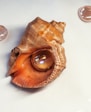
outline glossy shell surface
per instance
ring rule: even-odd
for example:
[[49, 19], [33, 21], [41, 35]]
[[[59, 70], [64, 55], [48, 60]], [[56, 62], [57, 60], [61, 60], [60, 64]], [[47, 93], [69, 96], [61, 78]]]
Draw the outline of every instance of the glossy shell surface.
[[20, 41], [19, 45], [12, 49], [9, 61], [10, 68], [8, 72], [8, 76], [9, 74], [12, 78], [11, 82], [20, 87], [27, 88], [38, 88], [43, 87], [54, 80], [62, 72], [66, 66], [66, 61], [64, 49], [62, 46], [63, 41], [64, 43], [63, 35], [65, 24], [64, 22], [58, 22], [54, 21], [48, 22], [38, 17], [31, 22], [30, 22], [26, 28], [26, 29], [21, 41]]

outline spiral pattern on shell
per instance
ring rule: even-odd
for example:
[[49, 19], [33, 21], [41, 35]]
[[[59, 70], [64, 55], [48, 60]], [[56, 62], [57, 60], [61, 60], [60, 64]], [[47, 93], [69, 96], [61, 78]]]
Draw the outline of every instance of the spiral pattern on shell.
[[66, 66], [66, 60], [64, 48], [62, 46], [63, 41], [64, 43], [63, 35], [65, 24], [64, 22], [58, 22], [54, 21], [48, 22], [38, 17], [33, 20], [33, 21], [29, 23], [26, 29], [21, 41], [20, 41], [19, 45], [12, 49], [9, 61], [10, 68], [8, 72], [8, 76], [9, 74], [12, 78], [11, 82], [20, 87], [27, 88], [36, 88], [43, 87], [51, 82], [58, 77], [61, 72], [63, 71]]

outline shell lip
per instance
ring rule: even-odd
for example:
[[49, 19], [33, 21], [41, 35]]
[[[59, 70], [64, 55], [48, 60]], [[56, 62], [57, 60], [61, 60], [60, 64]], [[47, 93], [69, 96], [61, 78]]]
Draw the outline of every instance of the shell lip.
[[[40, 82], [37, 84], [33, 84], [30, 82], [29, 86], [28, 84], [24, 85], [26, 84], [20, 84], [22, 83], [18, 82], [16, 78], [18, 76], [17, 72], [18, 74], [18, 71], [14, 72], [10, 74], [9, 74], [12, 78], [11, 83], [17, 87], [18, 87], [22, 88], [20, 87], [27, 89], [32, 88], [30, 89], [34, 89], [41, 88], [46, 87], [44, 86], [48, 84], [44, 82], [47, 82], [49, 76], [50, 77], [49, 75], [45, 80], [44, 80]], [[51, 70], [53, 67], [52, 65]]]
[[11, 69], [10, 69], [7, 74], [7, 76], [9, 76], [16, 77], [17, 75], [16, 74], [18, 71], [19, 70], [11, 71]]
[[[20, 60], [21, 54], [16, 60], [16, 63], [13, 65], [11, 67], [8, 73], [9, 74], [7, 75], [12, 77], [12, 81], [10, 81], [14, 84], [24, 88], [39, 88], [38, 85], [40, 84], [32, 84], [31, 80], [32, 82], [31, 75], [29, 76], [30, 75], [26, 73], [28, 72], [23, 72], [28, 70], [26, 70], [26, 66], [24, 67], [22, 66], [17, 66], [17, 64], [19, 65], [19, 62], [18, 64], [17, 61]], [[42, 81], [40, 82], [38, 83], [42, 83], [44, 80], [44, 79], [42, 80], [41, 77], [41, 75], [43, 79], [43, 76], [45, 79], [46, 81], [47, 79], [45, 78], [48, 78], [50, 76], [48, 75], [52, 73], [51, 72], [54, 67], [54, 62], [53, 65], [45, 71], [43, 71], [40, 71], [39, 69], [39, 71], [34, 68], [32, 67], [32, 63], [30, 66], [34, 69], [35, 69], [36, 72], [40, 72], [39, 74], [37, 73], [37, 76], [41, 78], [39, 79], [37, 79]], [[26, 55], [24, 61], [23, 59], [24, 63], [25, 63], [30, 60], [30, 57], [33, 53], [30, 55], [31, 54], [27, 54], [27, 57]], [[48, 50], [51, 54], [51, 49], [47, 49], [45, 48], [43, 49], [38, 49], [37, 52], [39, 51], [43, 51]], [[47, 72], [47, 77], [45, 74], [44, 76], [44, 73], [45, 72], [46, 75]], [[30, 78], [31, 79], [28, 79], [28, 75]], [[32, 79], [35, 80], [37, 80], [36, 78]], [[20, 76], [22, 78], [20, 81]], [[46, 71], [51, 71], [49, 72], [51, 73], [48, 72]], [[20, 72], [21, 75], [19, 75]], [[32, 74], [31, 71], [30, 73]], [[38, 75], [41, 74], [40, 76]], [[23, 53], [22, 55], [24, 55]], [[42, 73], [42, 72], [43, 72], [43, 75]], [[27, 83], [26, 81], [27, 79]]]

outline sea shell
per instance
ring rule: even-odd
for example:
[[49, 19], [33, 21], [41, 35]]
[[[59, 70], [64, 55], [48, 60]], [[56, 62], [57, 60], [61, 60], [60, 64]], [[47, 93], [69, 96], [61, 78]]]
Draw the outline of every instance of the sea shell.
[[55, 21], [47, 22], [38, 17], [33, 20], [33, 21], [29, 23], [26, 29], [21, 41], [20, 41], [19, 45], [12, 50], [11, 53], [9, 61], [10, 68], [8, 72], [8, 76], [9, 74], [12, 78], [11, 82], [20, 87], [27, 88], [38, 88], [43, 87], [55, 79], [63, 71], [66, 66], [66, 59], [64, 49], [61, 45], [64, 41], [63, 36], [64, 29], [65, 27], [65, 23], [63, 22], [57, 22]]

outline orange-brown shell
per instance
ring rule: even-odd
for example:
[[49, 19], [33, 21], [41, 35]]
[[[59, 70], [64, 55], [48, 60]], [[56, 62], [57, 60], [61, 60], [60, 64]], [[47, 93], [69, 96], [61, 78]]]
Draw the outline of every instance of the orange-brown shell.
[[[66, 65], [66, 60], [64, 50], [64, 48], [60, 45], [64, 42], [63, 35], [65, 24], [64, 22], [57, 22], [55, 21], [47, 22], [38, 17], [36, 19], [29, 23], [22, 38], [22, 39], [17, 47], [14, 48], [11, 52], [11, 54], [9, 62], [10, 68], [8, 72], [8, 73], [12, 78], [12, 83], [13, 83], [18, 86], [26, 88], [37, 88], [42, 87], [46, 85], [50, 82], [52, 81], [62, 72]], [[42, 60], [43, 62], [41, 66], [40, 60]], [[38, 58], [36, 63], [35, 61], [36, 57]]]

